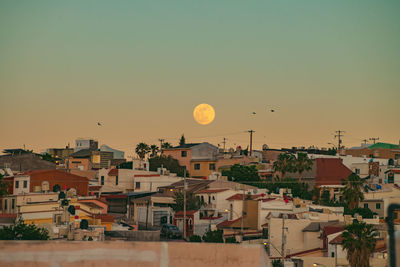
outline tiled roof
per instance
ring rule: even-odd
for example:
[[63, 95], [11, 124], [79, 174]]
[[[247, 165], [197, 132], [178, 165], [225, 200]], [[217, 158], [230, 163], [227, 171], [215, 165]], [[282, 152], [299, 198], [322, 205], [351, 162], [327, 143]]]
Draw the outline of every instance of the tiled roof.
[[342, 234], [339, 234], [339, 235], [329, 242], [329, 244], [341, 244], [343, 240]]
[[98, 214], [100, 215], [95, 215], [95, 218], [100, 219], [101, 219], [102, 222], [114, 222], [114, 216], [107, 214]]
[[[197, 212], [199, 211], [197, 210], [187, 210], [186, 213], [187, 217], [189, 214], [189, 216], [193, 215]], [[175, 213], [175, 217], [182, 217], [183, 215], [183, 211], [179, 211]]]
[[234, 220], [229, 221], [229, 220], [224, 221], [218, 224], [217, 225], [218, 229], [219, 228], [227, 227], [241, 220], [243, 218], [241, 217], [238, 218]]
[[205, 194], [213, 193], [217, 193], [226, 191], [229, 189], [206, 189], [196, 192], [196, 194], [200, 194], [207, 193]]
[[187, 143], [189, 144], [185, 144], [183, 145], [177, 146], [170, 148], [165, 148], [162, 150], [177, 149], [187, 149], [200, 144], [202, 143]]
[[330, 225], [336, 224], [339, 222], [337, 221], [331, 221], [327, 222], [312, 222], [308, 225], [301, 231], [306, 232], [317, 232], [324, 228], [325, 226]]
[[340, 225], [327, 225], [329, 226], [324, 226], [323, 228], [326, 236], [336, 233], [344, 231], [344, 226]]
[[317, 168], [316, 179], [316, 186], [325, 185], [342, 185], [342, 179], [347, 179], [352, 172], [350, 169], [345, 166], [339, 158], [317, 158], [316, 161]]
[[261, 197], [261, 194], [254, 195], [240, 194], [236, 194], [226, 199], [227, 200], [243, 200], [244, 197], [245, 201], [250, 196], [251, 199], [253, 200], [258, 198]]
[[118, 174], [118, 169], [112, 168], [114, 169], [111, 169], [108, 173], [109, 176], [117, 176]]

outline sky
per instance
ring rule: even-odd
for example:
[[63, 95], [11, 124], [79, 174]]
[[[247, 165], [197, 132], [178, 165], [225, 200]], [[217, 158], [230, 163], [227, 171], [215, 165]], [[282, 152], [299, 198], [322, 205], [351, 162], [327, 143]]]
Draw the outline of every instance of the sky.
[[[400, 0], [327, 1], [315, 0], [291, 1], [222, 1], [164, 1], [24, 1], [2, 0], [0, 7], [0, 149], [24, 147], [40, 152], [50, 147], [63, 147], [80, 137], [91, 138], [132, 155], [137, 143], [157, 144], [160, 137], [176, 146], [181, 134], [185, 135], [187, 143], [207, 141], [216, 145], [226, 138], [228, 147], [248, 146], [250, 129], [254, 130], [254, 148], [259, 150], [264, 143], [273, 148], [314, 145], [320, 147], [329, 147], [336, 130], [344, 130], [343, 145], [348, 147], [360, 145], [364, 138], [379, 137], [382, 142], [398, 143], [400, 138], [400, 15]], [[214, 106], [216, 119], [206, 126], [196, 123], [193, 118], [193, 108], [202, 102]]]

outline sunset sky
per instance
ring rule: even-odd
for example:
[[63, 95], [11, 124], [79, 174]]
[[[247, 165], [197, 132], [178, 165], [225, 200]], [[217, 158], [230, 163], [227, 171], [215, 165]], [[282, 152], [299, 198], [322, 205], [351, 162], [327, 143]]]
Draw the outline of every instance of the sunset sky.
[[[91, 137], [131, 155], [137, 143], [141, 141], [159, 144], [158, 137], [176, 145], [181, 134], [185, 134], [187, 142], [207, 141], [217, 145], [226, 136], [228, 146], [247, 146], [249, 138], [248, 130], [253, 128], [255, 148], [259, 150], [264, 143], [273, 148], [314, 145], [327, 148], [329, 142], [336, 142], [333, 137], [335, 130], [346, 130], [343, 142], [346, 147], [360, 145], [362, 139], [376, 137], [385, 142], [398, 143], [400, 138], [400, 0], [324, 1], [236, 1], [232, 0], [188, 1], [4, 1], [0, 1], [0, 119], [2, 127], [0, 135], [0, 149], [24, 147], [40, 152], [49, 147], [62, 147], [80, 137]], [[216, 115], [214, 122], [204, 127], [193, 120], [193, 108], [201, 103], [208, 103], [214, 107]], [[99, 120], [104, 126], [96, 126]]]

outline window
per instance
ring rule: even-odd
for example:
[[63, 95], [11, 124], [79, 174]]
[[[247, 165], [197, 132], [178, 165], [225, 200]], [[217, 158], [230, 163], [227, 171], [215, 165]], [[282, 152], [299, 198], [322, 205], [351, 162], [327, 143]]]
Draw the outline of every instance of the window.
[[7, 200], [6, 198], [4, 201], [4, 210], [7, 210], [8, 207], [6, 206], [8, 206], [7, 203], [8, 205]]
[[104, 185], [104, 176], [101, 176], [101, 185]]
[[14, 210], [15, 208], [15, 199], [10, 200], [12, 201], [11, 205], [11, 209]]
[[138, 189], [140, 189], [140, 182], [136, 182], [135, 184], [135, 188]]
[[118, 176], [116, 176], [115, 185], [118, 185]]
[[355, 169], [355, 173], [358, 174], [360, 174], [360, 169]]
[[210, 163], [209, 166], [209, 170], [215, 170], [216, 169], [215, 164], [216, 163]]
[[399, 160], [400, 158], [400, 154], [395, 154], [395, 160]]
[[27, 188], [27, 181], [25, 181], [27, 180], [23, 181], [23, 188]]
[[181, 151], [181, 157], [187, 157], [187, 151]]
[[376, 209], [380, 209], [381, 208], [381, 204], [380, 203], [376, 203]]
[[19, 181], [16, 181], [15, 184], [15, 188], [19, 188]]
[[200, 165], [201, 164], [197, 163], [195, 164], [194, 165], [194, 169], [196, 170], [200, 170]]
[[332, 258], [336, 256], [334, 254], [336, 253], [332, 252], [331, 251], [331, 256]]
[[364, 203], [364, 208], [368, 208], [368, 204], [366, 203]]

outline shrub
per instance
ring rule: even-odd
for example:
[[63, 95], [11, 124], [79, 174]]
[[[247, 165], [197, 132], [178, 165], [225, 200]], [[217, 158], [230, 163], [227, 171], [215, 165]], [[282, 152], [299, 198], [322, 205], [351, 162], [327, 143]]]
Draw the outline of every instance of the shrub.
[[202, 240], [200, 236], [198, 235], [192, 235], [189, 237], [189, 241], [192, 242], [202, 242]]

